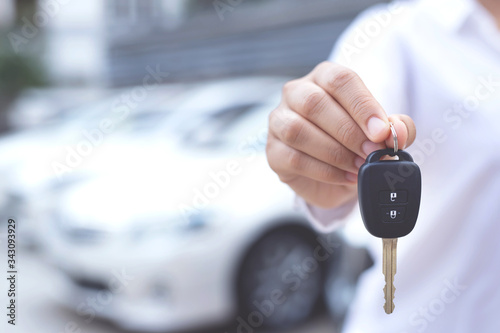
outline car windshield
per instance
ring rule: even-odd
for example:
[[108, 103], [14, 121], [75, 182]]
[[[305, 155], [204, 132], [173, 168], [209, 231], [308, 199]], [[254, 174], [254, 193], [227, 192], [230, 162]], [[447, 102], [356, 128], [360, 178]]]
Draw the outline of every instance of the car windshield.
[[149, 111], [141, 111], [141, 112], [129, 115], [124, 121], [120, 123], [115, 132], [122, 135], [141, 135], [153, 132], [162, 126], [165, 120], [170, 114], [169, 112]]
[[211, 148], [221, 146], [225, 144], [227, 140], [226, 135], [230, 130], [234, 126], [246, 116], [254, 111], [258, 104], [254, 103], [250, 103], [248, 104], [244, 104], [225, 109], [202, 116], [190, 126], [183, 131], [183, 142], [191, 146], [194, 146], [200, 148]]

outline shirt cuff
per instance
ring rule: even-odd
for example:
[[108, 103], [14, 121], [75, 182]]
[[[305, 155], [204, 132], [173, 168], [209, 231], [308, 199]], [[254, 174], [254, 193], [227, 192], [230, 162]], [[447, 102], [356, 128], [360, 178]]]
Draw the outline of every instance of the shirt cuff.
[[296, 195], [295, 200], [295, 208], [305, 213], [306, 216], [311, 223], [314, 229], [322, 233], [331, 233], [343, 225], [345, 221], [343, 220], [353, 209], [358, 199], [354, 199], [338, 207], [328, 209], [320, 208], [309, 204], [302, 198]]

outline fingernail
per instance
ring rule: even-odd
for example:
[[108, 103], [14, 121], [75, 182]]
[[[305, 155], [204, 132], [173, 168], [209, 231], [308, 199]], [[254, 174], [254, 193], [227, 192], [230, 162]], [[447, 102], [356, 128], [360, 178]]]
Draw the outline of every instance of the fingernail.
[[362, 158], [358, 156], [357, 156], [354, 161], [354, 163], [358, 170], [360, 168], [363, 163], [364, 165], [365, 160]]
[[369, 134], [373, 137], [371, 138], [378, 136], [378, 134], [387, 129], [387, 124], [379, 118], [374, 116], [369, 119], [369, 120], [367, 125]]
[[374, 151], [380, 149], [380, 144], [375, 143], [370, 141], [365, 141], [362, 145], [362, 149], [363, 153], [367, 156]]
[[357, 180], [357, 175], [353, 173], [349, 172], [346, 172], [345, 178], [350, 182], [356, 182]]

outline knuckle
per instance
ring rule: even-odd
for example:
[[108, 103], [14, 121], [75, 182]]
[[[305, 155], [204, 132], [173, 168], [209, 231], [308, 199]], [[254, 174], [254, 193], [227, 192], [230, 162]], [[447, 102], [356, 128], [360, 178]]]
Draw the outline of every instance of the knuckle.
[[268, 157], [268, 162], [269, 166], [273, 172], [274, 172], [279, 175], [280, 175], [280, 170], [279, 170], [274, 162], [274, 159], [270, 157]]
[[300, 141], [301, 134], [303, 131], [304, 126], [303, 122], [300, 118], [296, 117], [294, 117], [288, 121], [287, 125], [283, 128], [282, 132], [282, 136], [283, 142], [287, 144], [287, 145], [294, 146]]
[[281, 137], [281, 133], [286, 126], [287, 122], [287, 113], [284, 107], [279, 106], [270, 113], [268, 119], [269, 133], [272, 133], [279, 138]]
[[326, 102], [326, 95], [323, 91], [315, 90], [308, 92], [303, 99], [302, 103], [302, 109], [304, 116], [310, 119], [316, 117], [318, 113], [322, 111]]
[[315, 66], [314, 70], [312, 71], [317, 72], [321, 72], [326, 70], [330, 68], [335, 65], [332, 62], [328, 61], [322, 61], [322, 62]]
[[344, 149], [339, 148], [341, 147], [331, 145], [328, 149], [328, 152], [327, 152], [330, 159], [330, 163], [335, 166], [340, 166], [346, 164], [346, 161], [348, 157]]
[[278, 108], [275, 108], [269, 113], [268, 118], [268, 124], [271, 132], [276, 125], [276, 113], [278, 112]]
[[297, 78], [296, 80], [292, 80], [285, 83], [283, 86], [282, 90], [283, 96], [287, 96], [293, 93], [299, 83], [299, 81]]
[[298, 151], [293, 149], [289, 151], [287, 158], [287, 163], [292, 171], [300, 171], [303, 169], [304, 161], [304, 156]]
[[337, 179], [337, 175], [338, 176], [335, 168], [330, 166], [325, 166], [325, 167], [320, 169], [319, 174], [319, 176], [320, 178], [325, 180], [326, 181], [333, 182]]
[[265, 151], [268, 158], [269, 165], [270, 163], [271, 165], [272, 155], [272, 139], [270, 135], [269, 134], [266, 142]]
[[270, 137], [266, 145], [266, 151], [267, 159], [269, 166], [273, 171], [279, 175], [280, 171], [278, 161], [278, 156], [277, 156], [273, 146], [272, 140], [270, 140], [269, 141]]
[[329, 87], [330, 88], [334, 90], [338, 90], [342, 88], [347, 85], [350, 81], [357, 78], [357, 74], [353, 71], [347, 68], [338, 66], [331, 70], [331, 74], [329, 76], [330, 78], [327, 83]]
[[372, 98], [365, 96], [361, 96], [363, 97], [358, 97], [353, 100], [352, 103], [352, 107], [351, 112], [353, 117], [358, 118], [366, 118], [368, 117], [368, 113], [373, 112], [373, 110], [377, 107], [373, 102]]
[[278, 177], [281, 182], [286, 184], [290, 183], [290, 182], [294, 177], [290, 175], [286, 174], [278, 174]]
[[355, 140], [356, 130], [356, 126], [352, 120], [348, 118], [345, 119], [339, 119], [337, 123], [337, 126], [338, 140], [342, 145], [346, 146], [350, 146], [353, 141]]

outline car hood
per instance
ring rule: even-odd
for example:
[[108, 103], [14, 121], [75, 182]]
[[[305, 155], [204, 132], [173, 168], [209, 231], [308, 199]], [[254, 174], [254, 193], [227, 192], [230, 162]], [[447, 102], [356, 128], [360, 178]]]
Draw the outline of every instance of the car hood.
[[245, 215], [254, 213], [257, 208], [271, 207], [285, 202], [292, 203], [291, 189], [279, 182], [278, 178], [270, 169], [263, 153], [252, 157], [248, 156], [237, 158], [223, 158], [184, 156], [171, 159], [168, 164], [150, 165], [137, 161], [136, 165], [130, 165], [119, 170], [112, 176], [101, 177], [74, 186], [64, 192], [60, 202], [59, 210], [69, 223], [104, 229], [117, 230], [131, 227], [132, 224], [147, 220], [153, 221], [158, 219], [163, 220], [168, 217], [174, 220], [184, 219], [193, 214], [207, 211], [220, 213]]

